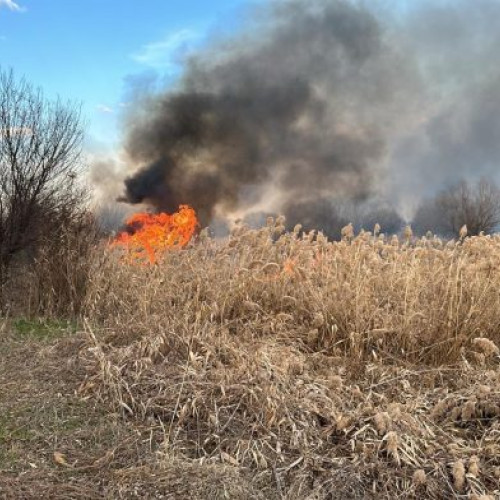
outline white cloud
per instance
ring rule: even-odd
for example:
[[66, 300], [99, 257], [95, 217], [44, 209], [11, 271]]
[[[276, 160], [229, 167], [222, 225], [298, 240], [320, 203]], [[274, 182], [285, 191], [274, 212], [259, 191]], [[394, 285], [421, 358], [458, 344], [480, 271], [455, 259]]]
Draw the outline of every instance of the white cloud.
[[0, 8], [5, 7], [10, 10], [13, 11], [20, 12], [24, 12], [26, 9], [22, 7], [17, 3], [13, 0], [0, 0]]
[[199, 33], [191, 30], [184, 29], [168, 35], [165, 39], [144, 45], [139, 51], [131, 55], [132, 59], [139, 63], [158, 69], [166, 70], [168, 72], [175, 72], [179, 61], [200, 38]]
[[114, 111], [111, 107], [101, 104], [97, 106], [97, 110], [102, 113], [110, 114], [114, 112]]

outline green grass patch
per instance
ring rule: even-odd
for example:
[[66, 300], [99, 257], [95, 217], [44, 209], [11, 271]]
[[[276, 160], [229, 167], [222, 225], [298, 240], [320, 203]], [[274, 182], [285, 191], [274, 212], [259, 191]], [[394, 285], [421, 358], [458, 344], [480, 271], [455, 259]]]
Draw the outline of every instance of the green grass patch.
[[24, 425], [20, 426], [15, 425], [14, 419], [4, 416], [0, 418], [0, 445], [7, 443], [11, 441], [25, 441], [29, 440], [33, 437], [33, 433], [28, 427]]
[[13, 324], [15, 332], [20, 336], [33, 338], [39, 340], [49, 340], [59, 338], [69, 334], [74, 334], [77, 330], [77, 324], [74, 322], [62, 320], [33, 320], [21, 318], [14, 321]]
[[7, 469], [13, 467], [19, 459], [18, 447], [20, 442], [27, 442], [34, 438], [33, 433], [25, 426], [18, 427], [14, 419], [9, 416], [4, 415], [0, 417], [0, 469]]

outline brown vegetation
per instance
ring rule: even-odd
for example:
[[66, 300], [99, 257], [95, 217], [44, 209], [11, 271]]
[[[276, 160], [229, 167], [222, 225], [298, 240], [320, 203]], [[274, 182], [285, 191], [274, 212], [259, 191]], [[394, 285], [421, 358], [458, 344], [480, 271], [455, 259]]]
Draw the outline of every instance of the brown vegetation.
[[[53, 288], [61, 287], [61, 281], [65, 279], [69, 240], [92, 241], [94, 229], [93, 218], [89, 213], [86, 205], [87, 197], [79, 176], [82, 167], [81, 154], [83, 131], [79, 109], [74, 104], [46, 99], [41, 90], [35, 88], [23, 79], [16, 80], [12, 71], [4, 71], [0, 69], [0, 310], [10, 311], [13, 301], [13, 295], [25, 294], [26, 288], [18, 285], [24, 280], [32, 283], [34, 279], [43, 284], [38, 295], [41, 299], [31, 304], [30, 312], [49, 314], [56, 312], [52, 303], [48, 309], [46, 302], [54, 296]], [[70, 250], [78, 262], [89, 260], [79, 244]], [[52, 274], [47, 282], [47, 264], [50, 259], [57, 265], [57, 272]], [[77, 297], [73, 292], [72, 302]], [[66, 295], [72, 294], [66, 289]], [[33, 302], [34, 294], [29, 298]]]
[[331, 243], [321, 236], [285, 232], [280, 218], [261, 230], [236, 229], [228, 241], [215, 241], [201, 235], [198, 242], [186, 250], [168, 253], [155, 266], [132, 266], [108, 249], [94, 257], [84, 316], [88, 340], [87, 358], [94, 368], [84, 392], [112, 406], [127, 419], [148, 422], [164, 435], [159, 450], [164, 460], [180, 460], [192, 476], [218, 466], [234, 472], [226, 477], [229, 485], [245, 476], [248, 499], [258, 489], [268, 498], [448, 498], [458, 495], [492, 495], [499, 490], [500, 464], [499, 420], [500, 404], [498, 359], [500, 304], [500, 237], [474, 237], [448, 243], [435, 238], [414, 239], [409, 229], [402, 240], [365, 232], [355, 237], [350, 227], [343, 230], [344, 241]]

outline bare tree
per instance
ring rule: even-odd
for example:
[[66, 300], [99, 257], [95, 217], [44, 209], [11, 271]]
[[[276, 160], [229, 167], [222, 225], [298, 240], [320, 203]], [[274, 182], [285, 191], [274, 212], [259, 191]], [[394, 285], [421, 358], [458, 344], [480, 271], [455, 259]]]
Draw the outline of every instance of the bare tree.
[[54, 101], [46, 99], [41, 90], [35, 88], [24, 79], [16, 80], [12, 71], [4, 71], [0, 69], [0, 285], [3, 280], [5, 269], [16, 254], [35, 245], [41, 234], [51, 224], [58, 224], [58, 218], [71, 216], [81, 206], [82, 194], [77, 178], [81, 167], [81, 150], [83, 131], [79, 106], [62, 102], [58, 99]]
[[423, 232], [429, 230], [441, 233], [445, 236], [455, 236], [459, 234], [461, 228], [466, 225], [468, 235], [477, 235], [481, 232], [488, 234], [493, 232], [500, 223], [500, 190], [492, 180], [484, 178], [472, 185], [463, 180], [440, 192], [434, 199], [425, 201], [417, 211], [414, 221], [414, 227]]

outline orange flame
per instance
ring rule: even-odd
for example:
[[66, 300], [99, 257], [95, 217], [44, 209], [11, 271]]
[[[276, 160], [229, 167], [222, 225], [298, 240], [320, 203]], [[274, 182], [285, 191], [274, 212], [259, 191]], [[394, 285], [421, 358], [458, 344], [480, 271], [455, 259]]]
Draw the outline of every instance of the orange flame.
[[171, 215], [166, 213], [153, 214], [149, 213], [138, 213], [133, 215], [126, 221], [127, 231], [120, 233], [112, 243], [113, 246], [122, 246], [127, 249], [132, 260], [144, 261], [146, 258], [152, 264], [156, 262], [159, 256], [168, 250], [185, 247], [190, 241], [199, 225], [195, 210], [187, 205], [181, 205], [178, 212]]
[[284, 263], [283, 270], [288, 276], [291, 276], [295, 274], [296, 270], [296, 259], [288, 258], [287, 258]]

